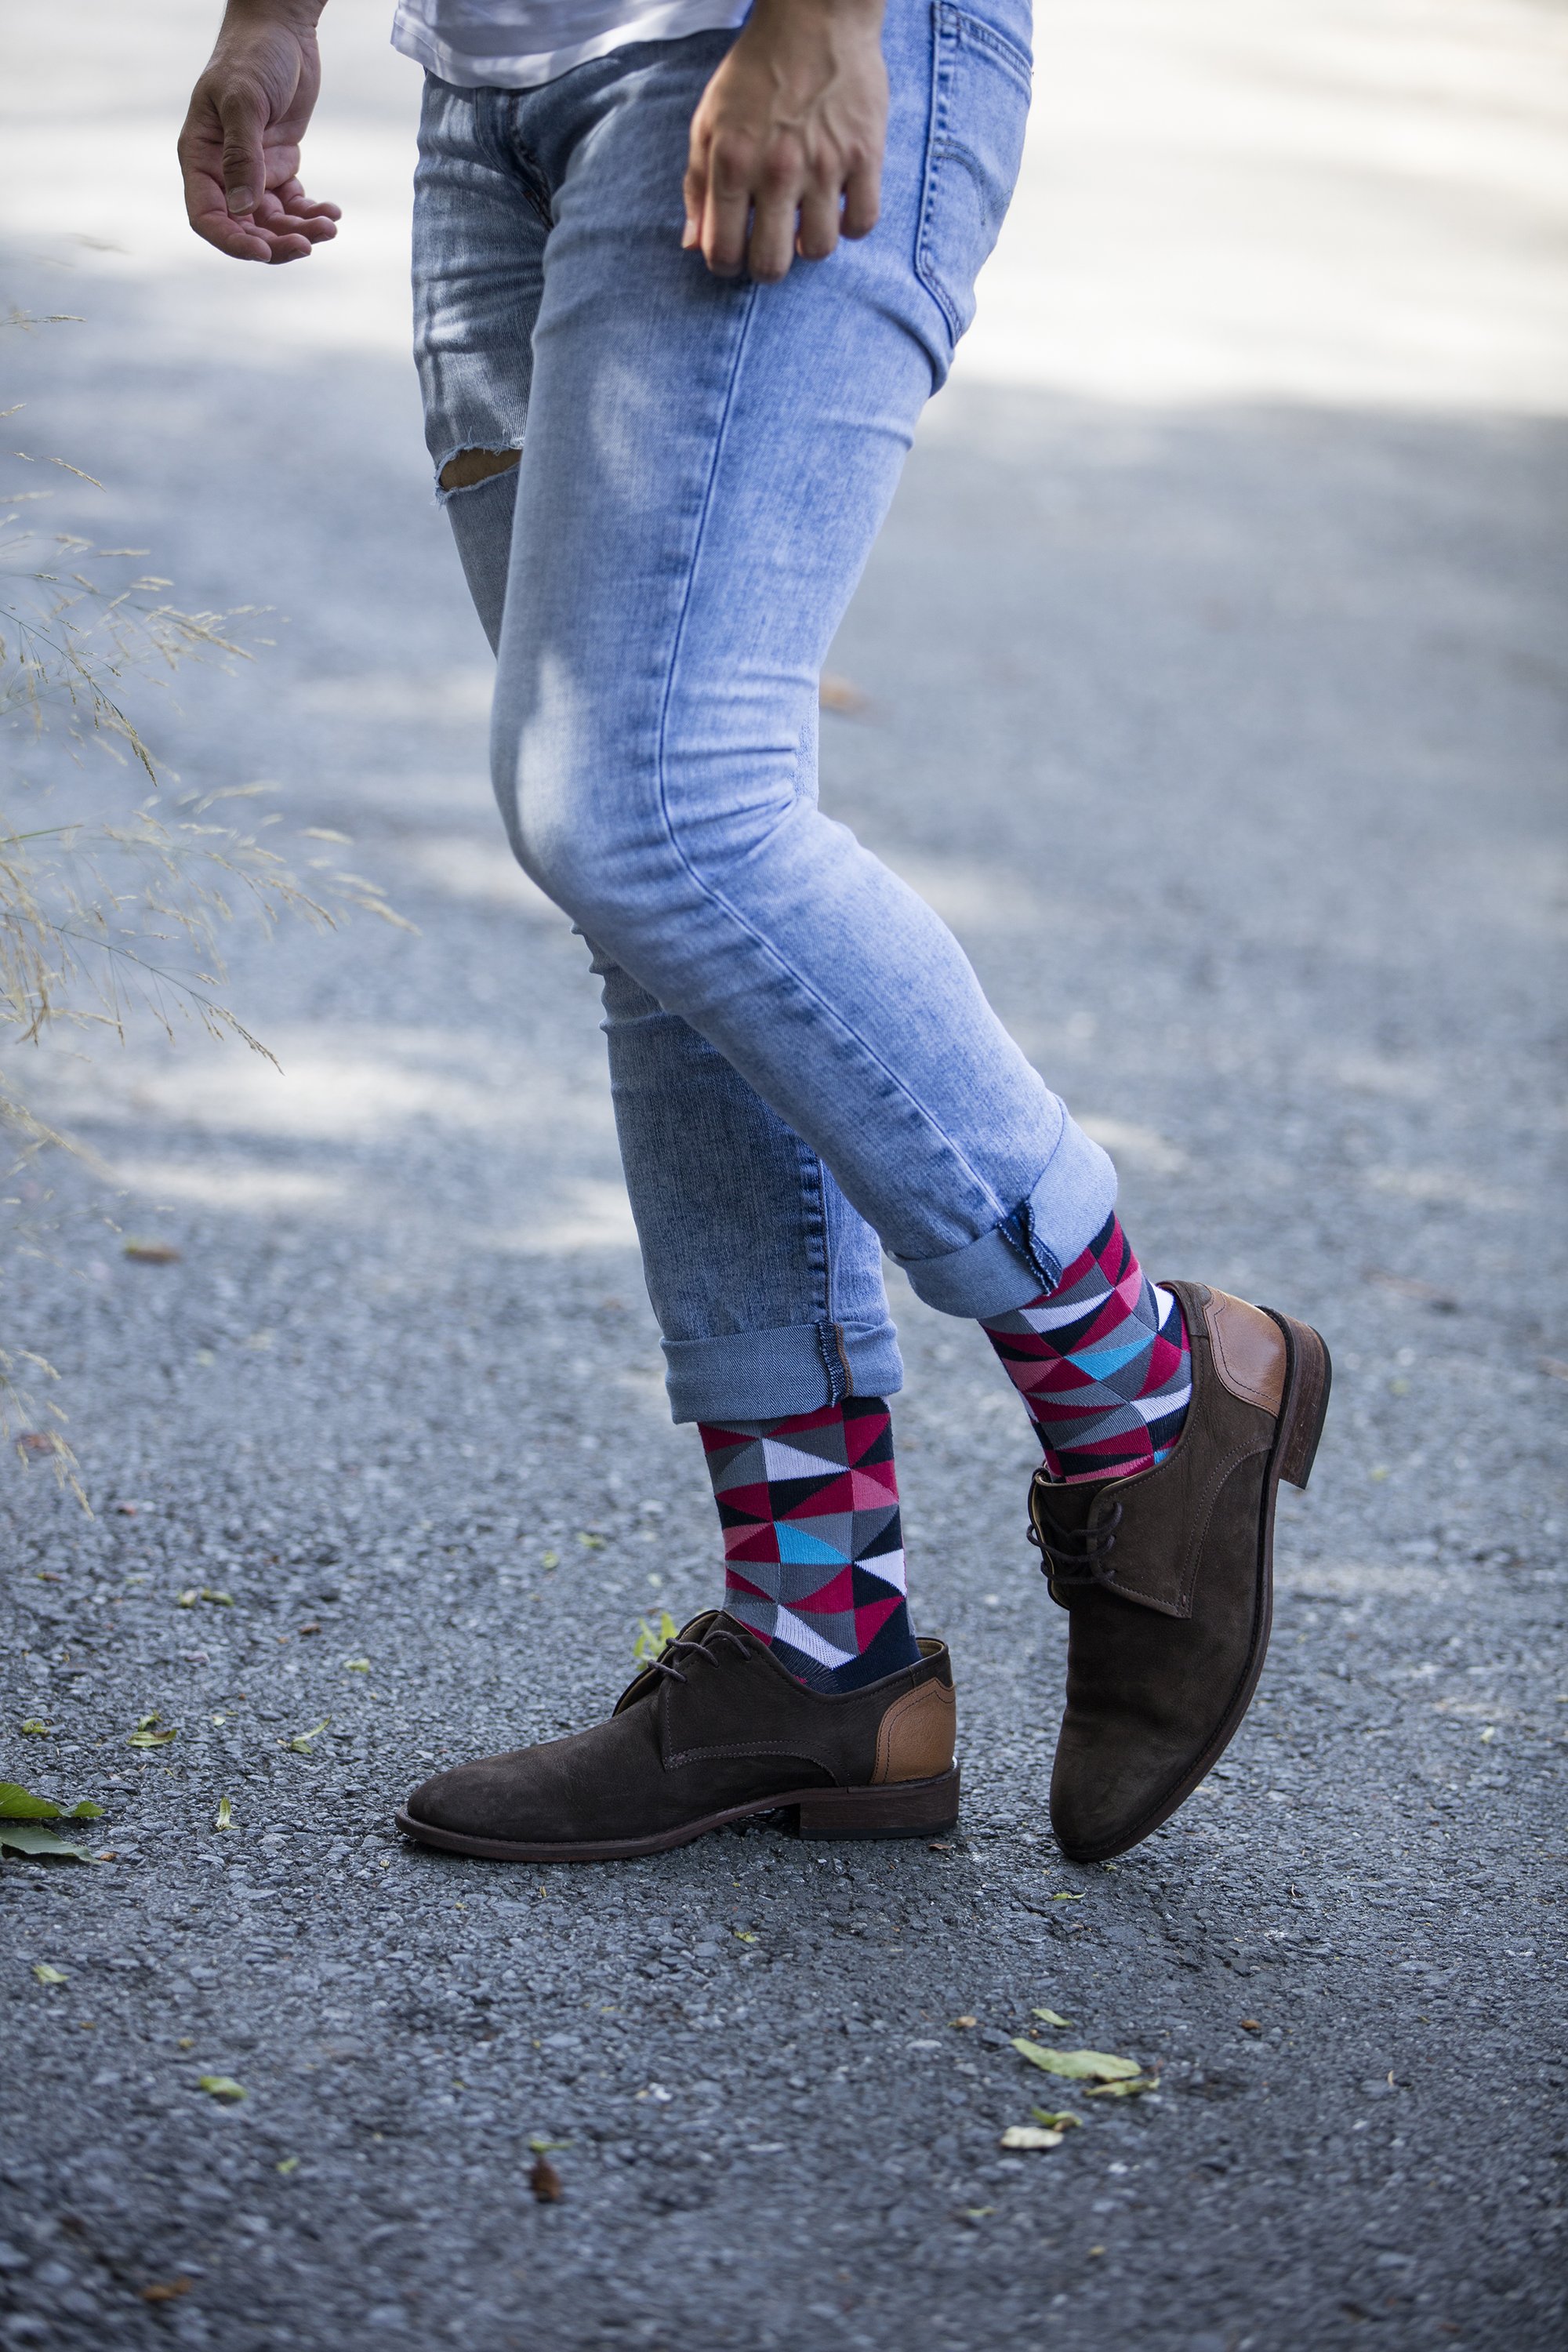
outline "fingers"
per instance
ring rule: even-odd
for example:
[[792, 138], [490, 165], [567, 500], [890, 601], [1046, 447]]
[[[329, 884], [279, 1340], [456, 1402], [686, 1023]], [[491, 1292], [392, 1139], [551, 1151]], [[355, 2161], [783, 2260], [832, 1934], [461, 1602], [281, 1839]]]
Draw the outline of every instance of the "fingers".
[[699, 241], [709, 269], [718, 276], [731, 277], [738, 275], [747, 257], [747, 242], [752, 206], [750, 159], [716, 141], [707, 158], [706, 190]]
[[847, 238], [858, 239], [868, 236], [879, 219], [881, 169], [879, 157], [858, 163], [845, 184], [843, 208], [839, 223], [840, 233]]
[[825, 258], [835, 249], [841, 229], [840, 207], [837, 194], [826, 188], [819, 187], [807, 192], [801, 204], [796, 249], [801, 257], [813, 260]]
[[241, 84], [230, 84], [217, 100], [222, 135], [222, 171], [226, 208], [232, 217], [238, 219], [252, 215], [266, 190], [266, 168], [262, 142], [267, 113], [261, 95]]

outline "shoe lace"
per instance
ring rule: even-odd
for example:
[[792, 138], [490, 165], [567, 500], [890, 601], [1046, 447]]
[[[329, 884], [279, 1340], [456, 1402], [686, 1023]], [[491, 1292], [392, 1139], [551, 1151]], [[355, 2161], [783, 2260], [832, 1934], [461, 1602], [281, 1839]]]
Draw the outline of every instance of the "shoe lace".
[[[1047, 1577], [1056, 1599], [1056, 1586], [1087, 1588], [1107, 1585], [1110, 1578], [1110, 1559], [1115, 1544], [1115, 1532], [1122, 1518], [1122, 1505], [1115, 1501], [1109, 1517], [1097, 1526], [1066, 1528], [1058, 1522], [1041, 1502], [1037, 1488], [1034, 1509], [1027, 1531], [1027, 1540], [1042, 1553], [1041, 1573]], [[1044, 1533], [1038, 1522], [1043, 1520], [1050, 1533]]]
[[689, 1678], [679, 1660], [683, 1654], [693, 1659], [698, 1656], [712, 1659], [717, 1656], [719, 1645], [727, 1644], [743, 1656], [749, 1654], [748, 1641], [740, 1632], [725, 1627], [714, 1626], [695, 1639], [677, 1639], [668, 1643], [657, 1659], [651, 1661], [651, 1670], [678, 1683], [685, 1684]]

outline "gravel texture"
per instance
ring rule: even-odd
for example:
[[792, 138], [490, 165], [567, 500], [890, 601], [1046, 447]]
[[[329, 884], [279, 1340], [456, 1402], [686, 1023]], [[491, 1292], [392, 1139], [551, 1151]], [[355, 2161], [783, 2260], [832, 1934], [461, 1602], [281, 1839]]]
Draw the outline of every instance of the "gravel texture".
[[[832, 662], [868, 699], [825, 726], [825, 797], [951, 917], [1022, 1043], [1119, 1158], [1126, 1224], [1155, 1271], [1212, 1280], [1317, 1322], [1336, 1353], [1335, 1402], [1310, 1491], [1283, 1497], [1275, 1646], [1258, 1701], [1229, 1756], [1172, 1824], [1114, 1866], [1064, 1864], [1045, 1815], [1066, 1633], [1022, 1538], [1027, 1425], [979, 1336], [895, 1295], [910, 1373], [897, 1415], [917, 1621], [953, 1644], [966, 1799], [951, 1842], [834, 1848], [754, 1825], [657, 1860], [592, 1870], [475, 1864], [403, 1844], [391, 1809], [435, 1765], [591, 1721], [628, 1678], [638, 1617], [711, 1601], [717, 1546], [695, 1436], [670, 1429], [619, 1179], [582, 947], [507, 864], [487, 795], [482, 651], [425, 478], [405, 368], [368, 348], [226, 354], [189, 290], [111, 268], [68, 290], [30, 247], [9, 268], [16, 300], [89, 315], [9, 353], [36, 434], [107, 482], [112, 543], [148, 544], [187, 602], [278, 607], [256, 668], [192, 681], [159, 733], [189, 783], [281, 778], [287, 824], [340, 826], [418, 929], [241, 943], [237, 990], [284, 1071], [195, 1040], [43, 1056], [35, 1090], [117, 1173], [59, 1170], [53, 1262], [12, 1263], [7, 1329], [58, 1367], [93, 1517], [32, 1467], [5, 1474], [0, 1776], [105, 1805], [96, 1864], [4, 1862], [0, 2346], [595, 2349], [1233, 2352], [1558, 2344], [1563, 2321], [1561, 1934], [1563, 1341], [1551, 1198], [1553, 838], [1562, 759], [1562, 427], [1544, 418], [1238, 401], [1134, 408], [961, 377], [937, 409]], [[1009, 2044], [1026, 2032], [1140, 2058], [1160, 2087], [1120, 2103], [1033, 2073]], [[1081, 2117], [1050, 2152], [1000, 2150], [1037, 2105]], [[151, 1753], [126, 1743], [153, 1710], [178, 1737]], [[560, 2199], [533, 2194], [534, 2143], [548, 2143]], [[126, 1238], [172, 1243], [174, 1263], [127, 1259]], [[107, 528], [75, 488], [52, 513]]]

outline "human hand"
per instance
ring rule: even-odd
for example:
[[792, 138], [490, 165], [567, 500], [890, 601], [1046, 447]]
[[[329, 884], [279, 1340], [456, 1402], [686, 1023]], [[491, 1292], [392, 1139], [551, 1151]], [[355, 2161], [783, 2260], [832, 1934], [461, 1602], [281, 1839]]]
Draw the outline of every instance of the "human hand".
[[682, 245], [700, 248], [710, 270], [721, 277], [736, 276], [744, 265], [753, 278], [773, 283], [784, 278], [795, 255], [817, 260], [832, 252], [841, 235], [854, 239], [867, 235], [878, 220], [889, 87], [879, 42], [883, 0], [756, 0], [751, 16], [703, 93], [693, 118], [684, 191], [687, 218]]
[[178, 145], [188, 218], [195, 234], [234, 258], [276, 264], [306, 257], [313, 246], [335, 236], [339, 207], [306, 197], [299, 179], [300, 146], [320, 89], [320, 67], [315, 28], [324, 0], [230, 0], [212, 58], [195, 85]]

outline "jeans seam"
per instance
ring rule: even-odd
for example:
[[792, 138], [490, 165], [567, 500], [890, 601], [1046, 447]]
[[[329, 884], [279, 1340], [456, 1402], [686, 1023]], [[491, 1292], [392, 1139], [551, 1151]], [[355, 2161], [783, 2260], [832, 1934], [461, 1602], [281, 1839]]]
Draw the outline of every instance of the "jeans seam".
[[760, 289], [753, 284], [748, 290], [745, 317], [731, 361], [729, 379], [690, 553], [659, 714], [656, 754], [660, 815], [668, 845], [695, 887], [741, 929], [801, 994], [809, 1000], [888, 1082], [965, 1172], [1000, 1223], [1010, 1213], [951, 1137], [942, 1131], [929, 1111], [869, 1045], [693, 864], [679, 839], [670, 814], [667, 772], [668, 734], [670, 706], [689, 610], [696, 569], [700, 555], [739, 378]]

